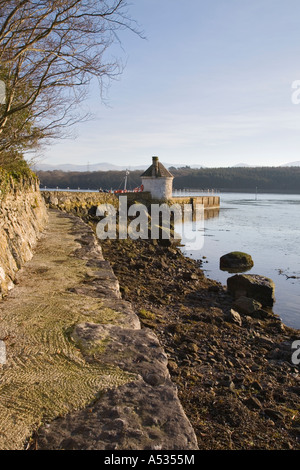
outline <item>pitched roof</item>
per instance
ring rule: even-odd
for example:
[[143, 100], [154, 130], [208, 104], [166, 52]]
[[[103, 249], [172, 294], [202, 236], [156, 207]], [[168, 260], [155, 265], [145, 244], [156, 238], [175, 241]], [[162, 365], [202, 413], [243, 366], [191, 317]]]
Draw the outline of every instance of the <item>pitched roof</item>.
[[143, 177], [173, 177], [173, 175], [165, 168], [163, 164], [158, 161], [158, 157], [153, 157], [153, 162], [151, 166], [140, 176]]

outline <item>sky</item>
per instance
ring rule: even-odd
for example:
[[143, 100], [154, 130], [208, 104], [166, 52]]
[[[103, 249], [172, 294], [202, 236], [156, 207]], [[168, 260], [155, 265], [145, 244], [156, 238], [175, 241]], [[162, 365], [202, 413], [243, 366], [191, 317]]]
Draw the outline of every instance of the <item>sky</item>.
[[207, 167], [233, 166], [242, 163], [253, 166], [275, 166], [300, 160], [300, 0], [184, 0], [131, 0], [129, 8], [130, 16], [137, 22], [145, 38], [125, 30], [119, 34], [121, 45], [114, 46], [109, 52], [118, 56], [125, 65], [122, 75], [112, 82], [103, 102], [96, 86], [91, 87], [88, 100], [85, 104], [95, 116], [94, 120], [76, 125], [76, 137], [54, 143], [44, 150], [40, 162], [54, 165], [67, 163], [87, 165], [104, 162], [129, 166], [150, 164], [152, 155], [157, 155], [163, 163], [178, 165], [201, 165]]

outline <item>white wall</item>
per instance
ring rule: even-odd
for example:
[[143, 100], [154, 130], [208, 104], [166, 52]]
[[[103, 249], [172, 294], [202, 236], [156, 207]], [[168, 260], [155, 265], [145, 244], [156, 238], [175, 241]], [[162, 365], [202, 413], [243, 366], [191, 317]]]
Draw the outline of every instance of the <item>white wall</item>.
[[154, 199], [165, 200], [172, 198], [172, 188], [173, 178], [155, 177], [142, 177], [142, 183], [144, 187], [144, 191], [149, 191]]

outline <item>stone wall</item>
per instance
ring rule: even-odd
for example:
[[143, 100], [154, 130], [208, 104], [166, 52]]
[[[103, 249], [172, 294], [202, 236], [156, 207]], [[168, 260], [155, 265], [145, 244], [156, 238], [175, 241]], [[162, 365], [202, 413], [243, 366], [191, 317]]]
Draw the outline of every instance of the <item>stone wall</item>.
[[220, 197], [218, 196], [201, 196], [191, 197], [187, 196], [189, 197], [173, 197], [172, 200], [173, 203], [184, 204], [191, 204], [194, 206], [197, 204], [201, 204], [203, 205], [205, 209], [217, 208], [220, 207]]
[[13, 177], [1, 170], [0, 177], [0, 298], [6, 295], [8, 291], [12, 288], [16, 273], [33, 255], [33, 250], [40, 235], [47, 223], [47, 210], [43, 199], [40, 193], [38, 181], [34, 175], [18, 179]]
[[54, 191], [41, 191], [41, 193], [47, 206], [50, 208], [54, 208], [79, 215], [86, 214], [88, 210], [95, 206], [102, 204], [110, 204], [114, 206], [114, 207], [118, 207], [119, 202], [117, 196], [112, 193], [88, 192]]
[[[117, 208], [119, 204], [119, 200], [118, 196], [126, 196], [128, 201], [128, 206], [137, 202], [148, 205], [152, 202], [157, 204], [159, 201], [152, 198], [151, 193], [147, 191], [134, 193], [130, 193], [130, 192], [117, 195], [111, 193], [58, 191], [42, 191], [41, 193], [48, 207], [55, 208], [80, 215], [86, 212], [94, 206], [97, 206], [101, 204], [110, 204]], [[220, 196], [200, 196], [198, 197], [173, 197], [167, 200], [171, 205], [176, 203], [182, 205], [187, 204], [191, 204], [194, 206], [197, 204], [203, 204], [205, 209], [212, 209], [220, 207]]]

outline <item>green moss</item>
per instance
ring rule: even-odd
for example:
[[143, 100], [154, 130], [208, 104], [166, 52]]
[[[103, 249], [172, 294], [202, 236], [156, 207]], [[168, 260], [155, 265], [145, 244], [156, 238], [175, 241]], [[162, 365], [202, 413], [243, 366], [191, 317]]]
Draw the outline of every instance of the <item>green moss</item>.
[[94, 341], [90, 344], [82, 341], [77, 341], [76, 340], [75, 345], [79, 348], [83, 355], [86, 355], [93, 356], [97, 354], [101, 354], [104, 353], [110, 341], [109, 337], [104, 339], [96, 341]]
[[236, 258], [239, 259], [241, 259], [245, 258], [251, 260], [251, 256], [250, 255], [243, 252], [237, 251], [235, 251], [233, 252], [230, 253]]
[[2, 199], [8, 194], [13, 191], [23, 191], [29, 188], [34, 184], [38, 182], [37, 176], [32, 172], [24, 160], [24, 164], [14, 167], [16, 168], [6, 169], [0, 167], [0, 196]]
[[143, 319], [150, 320], [155, 320], [156, 318], [155, 314], [154, 314], [151, 312], [145, 309], [141, 309], [139, 312], [139, 316]]

